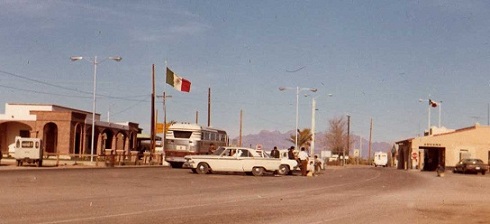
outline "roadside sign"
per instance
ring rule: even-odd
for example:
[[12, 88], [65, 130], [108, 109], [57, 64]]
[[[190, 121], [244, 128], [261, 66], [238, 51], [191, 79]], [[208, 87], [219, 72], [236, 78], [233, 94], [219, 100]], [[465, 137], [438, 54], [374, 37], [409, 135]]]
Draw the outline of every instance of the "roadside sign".
[[359, 157], [360, 155], [360, 150], [359, 149], [355, 149], [354, 152], [354, 157]]

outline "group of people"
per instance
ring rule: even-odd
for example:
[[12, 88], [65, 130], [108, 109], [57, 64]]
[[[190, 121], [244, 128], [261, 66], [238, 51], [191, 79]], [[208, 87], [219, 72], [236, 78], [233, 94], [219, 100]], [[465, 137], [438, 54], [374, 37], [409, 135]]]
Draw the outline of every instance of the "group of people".
[[[305, 148], [306, 147], [301, 147], [300, 151], [296, 156], [294, 152], [295, 146], [291, 146], [288, 150], [288, 159], [295, 160], [296, 160], [301, 171], [301, 175], [303, 176], [307, 176], [308, 170], [307, 172], [307, 167], [309, 159], [309, 156]], [[315, 171], [319, 171], [321, 168], [321, 161], [319, 160], [317, 154], [313, 157], [315, 158], [314, 165]], [[275, 145], [273, 149], [271, 152], [271, 157], [276, 158], [280, 158], [280, 153], [276, 146]]]

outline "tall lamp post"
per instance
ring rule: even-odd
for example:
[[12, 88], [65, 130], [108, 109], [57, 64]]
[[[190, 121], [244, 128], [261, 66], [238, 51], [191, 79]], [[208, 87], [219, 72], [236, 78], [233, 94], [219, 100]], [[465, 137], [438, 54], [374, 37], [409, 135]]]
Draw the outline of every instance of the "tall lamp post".
[[[311, 126], [312, 138], [310, 150], [310, 156], [312, 156], [314, 155], [315, 141], [315, 137], [316, 119], [316, 109], [317, 111], [316, 104], [316, 98], [319, 98], [317, 97], [312, 97], [312, 115]], [[334, 95], [332, 94], [328, 94], [329, 97], [331, 97]]]
[[97, 61], [97, 56], [94, 56], [93, 60], [89, 57], [76, 56], [72, 56], [71, 58], [70, 56], [71, 61], [76, 61], [84, 59], [94, 65], [93, 82], [93, 98], [92, 119], [92, 126], [91, 147], [91, 157], [90, 161], [93, 162], [94, 153], [95, 123], [96, 103], [96, 85], [97, 69], [97, 65], [107, 60], [113, 60], [117, 62], [121, 61], [123, 57], [115, 56], [107, 57], [100, 61]]
[[317, 90], [316, 88], [312, 88], [288, 87], [279, 87], [279, 90], [282, 91], [296, 89], [296, 116], [295, 118], [296, 122], [296, 126], [294, 131], [295, 133], [295, 148], [298, 149], [298, 122], [299, 118], [298, 115], [299, 107], [298, 109], [299, 99], [299, 93], [302, 91], [307, 91], [316, 92]]

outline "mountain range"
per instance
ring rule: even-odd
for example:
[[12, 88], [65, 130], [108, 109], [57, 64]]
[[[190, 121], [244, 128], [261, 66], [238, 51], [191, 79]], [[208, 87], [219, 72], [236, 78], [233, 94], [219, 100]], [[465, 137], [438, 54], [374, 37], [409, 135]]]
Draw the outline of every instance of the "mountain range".
[[[271, 151], [275, 145], [280, 149], [284, 149], [288, 148], [295, 143], [288, 140], [293, 133], [292, 131], [282, 133], [278, 131], [271, 131], [263, 130], [256, 134], [250, 134], [242, 137], [242, 146], [253, 148], [257, 148], [259, 144], [266, 151]], [[350, 135], [354, 142], [351, 147], [350, 155], [354, 154], [354, 149], [360, 149], [361, 157], [367, 158], [369, 153], [369, 140], [360, 137], [356, 135]], [[327, 132], [315, 132], [315, 153], [319, 155], [319, 152], [323, 150], [327, 150], [326, 140], [325, 136]], [[371, 147], [371, 155], [378, 151], [390, 152], [393, 146], [393, 143], [383, 142], [372, 142]], [[230, 143], [233, 145], [238, 145], [239, 137], [232, 139]], [[360, 145], [360, 139], [362, 140]]]

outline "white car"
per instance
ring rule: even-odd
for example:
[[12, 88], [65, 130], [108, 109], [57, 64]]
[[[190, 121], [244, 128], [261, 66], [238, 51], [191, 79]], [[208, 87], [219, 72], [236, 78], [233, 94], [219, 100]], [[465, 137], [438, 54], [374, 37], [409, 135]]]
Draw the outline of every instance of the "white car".
[[[282, 168], [287, 168], [287, 170], [284, 170], [280, 171], [280, 173], [289, 174], [291, 175], [293, 171], [299, 171], [299, 167], [297, 161], [288, 158], [288, 149], [281, 149], [279, 154], [280, 156], [281, 164], [285, 164], [288, 166], [286, 167], [283, 166]], [[265, 158], [272, 158], [270, 155], [262, 150], [256, 150], [259, 154], [260, 155]]]
[[195, 155], [185, 156], [185, 162], [184, 167], [190, 167], [194, 173], [203, 174], [215, 172], [242, 172], [256, 176], [260, 176], [267, 172], [276, 172], [282, 175], [289, 173], [289, 164], [283, 164], [280, 159], [265, 157], [261, 155], [254, 149], [242, 147], [220, 147], [214, 154], [208, 155]]

